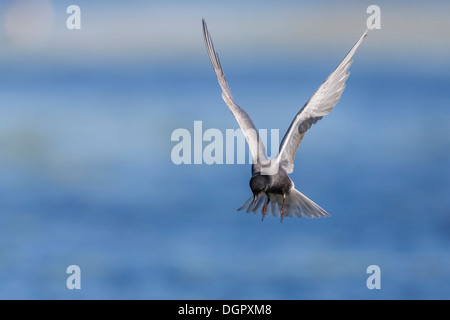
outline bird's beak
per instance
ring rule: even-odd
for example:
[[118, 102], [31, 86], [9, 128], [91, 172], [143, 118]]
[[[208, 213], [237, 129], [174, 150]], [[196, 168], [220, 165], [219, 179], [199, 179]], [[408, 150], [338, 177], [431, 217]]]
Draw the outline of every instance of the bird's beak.
[[265, 192], [263, 191], [261, 192], [257, 195], [254, 194], [252, 203], [251, 204], [251, 205], [253, 209], [256, 205], [256, 202], [259, 197]]

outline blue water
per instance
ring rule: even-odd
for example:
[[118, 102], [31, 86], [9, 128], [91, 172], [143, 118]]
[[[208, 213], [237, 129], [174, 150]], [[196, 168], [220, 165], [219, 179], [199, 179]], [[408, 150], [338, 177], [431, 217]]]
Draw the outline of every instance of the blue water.
[[[334, 110], [307, 133], [297, 154], [293, 178], [297, 188], [328, 211], [332, 217], [324, 219], [278, 219], [245, 214], [236, 210], [251, 194], [248, 184], [250, 165], [174, 165], [169, 155], [175, 143], [170, 140], [171, 132], [179, 127], [193, 131], [193, 121], [203, 120], [203, 128], [235, 129], [237, 125], [221, 99], [218, 85], [208, 61], [197, 61], [191, 64], [144, 65], [132, 64], [114, 69], [103, 67], [61, 67], [2, 65], [0, 75], [0, 299], [393, 299], [450, 299], [450, 293], [450, 112], [450, 79], [447, 70], [432, 71], [371, 64], [363, 59], [354, 63], [343, 97]], [[334, 67], [334, 61], [318, 60], [308, 64], [295, 61], [258, 61], [246, 66], [228, 63], [227, 76], [236, 99], [248, 112], [259, 128], [277, 128], [282, 136], [294, 115]], [[68, 290], [66, 268], [73, 263], [81, 267], [81, 290]], [[366, 267], [375, 264], [381, 268], [381, 290], [368, 290]]]

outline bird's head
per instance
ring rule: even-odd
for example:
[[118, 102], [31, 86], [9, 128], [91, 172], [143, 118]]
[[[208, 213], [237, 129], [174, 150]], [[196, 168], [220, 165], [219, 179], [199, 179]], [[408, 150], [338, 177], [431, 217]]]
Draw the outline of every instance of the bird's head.
[[253, 193], [254, 199], [255, 200], [262, 194], [268, 190], [269, 188], [269, 177], [265, 175], [255, 175], [257, 176], [253, 176], [250, 180], [250, 187]]

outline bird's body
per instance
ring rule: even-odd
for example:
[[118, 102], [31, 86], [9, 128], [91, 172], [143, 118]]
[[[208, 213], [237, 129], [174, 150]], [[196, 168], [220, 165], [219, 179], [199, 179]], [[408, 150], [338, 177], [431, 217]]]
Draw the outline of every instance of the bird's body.
[[276, 216], [287, 217], [321, 217], [330, 216], [327, 212], [296, 189], [293, 182], [288, 175], [293, 172], [295, 154], [301, 141], [307, 130], [324, 116], [328, 114], [339, 100], [345, 87], [345, 82], [349, 74], [348, 70], [352, 62], [352, 58], [362, 41], [366, 37], [368, 29], [364, 33], [338, 66], [310, 98], [295, 117], [281, 143], [278, 155], [273, 160], [268, 160], [265, 153], [265, 148], [258, 135], [255, 126], [246, 112], [236, 104], [230, 90], [206, 25], [203, 19], [203, 30], [205, 42], [210, 59], [222, 90], [222, 96], [240, 126], [249, 146], [253, 161], [250, 185], [253, 195], [237, 210], [247, 209], [247, 212], [261, 212], [263, 220], [265, 215], [270, 213]]
[[280, 168], [279, 172], [277, 174], [271, 175], [265, 175], [270, 178], [269, 179], [269, 188], [267, 189], [267, 193], [278, 194], [288, 194], [293, 187], [294, 187], [294, 183], [293, 182], [289, 177], [284, 169]]
[[[247, 213], [261, 211], [263, 220], [267, 213], [276, 216], [281, 216], [281, 221], [286, 216], [290, 217], [295, 216], [300, 217], [304, 216], [309, 217], [324, 217], [330, 215], [325, 211], [301, 193], [295, 189], [295, 185], [288, 175], [284, 168], [280, 166], [275, 174], [262, 174], [259, 172], [254, 173], [250, 180], [250, 187], [253, 192], [253, 196], [248, 199], [238, 210], [247, 209]], [[272, 164], [276, 164], [275, 160], [271, 160]]]
[[259, 173], [251, 178], [250, 182], [250, 186], [252, 190], [256, 190], [256, 188], [252, 188], [252, 182], [256, 179], [261, 179], [260, 177], [266, 181], [267, 188], [264, 192], [267, 198], [262, 211], [263, 219], [267, 212], [268, 204], [270, 203], [271, 197], [275, 197], [279, 195], [283, 197], [283, 200], [280, 213], [283, 219], [284, 213], [284, 209], [286, 197], [289, 197], [291, 191], [294, 187], [294, 183], [289, 177], [286, 172], [283, 168], [279, 168], [279, 170], [276, 174], [270, 175], [262, 175]]

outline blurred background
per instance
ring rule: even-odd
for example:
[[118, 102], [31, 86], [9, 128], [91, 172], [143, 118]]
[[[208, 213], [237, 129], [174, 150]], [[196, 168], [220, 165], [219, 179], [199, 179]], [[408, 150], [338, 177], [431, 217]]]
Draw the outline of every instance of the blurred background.
[[[276, 1], [228, 1], [220, 4], [209, 1], [86, 1], [14, 0], [0, 3], [0, 299], [450, 299], [450, 58], [450, 4], [446, 1], [339, 1]], [[336, 108], [309, 131], [298, 150], [293, 178], [297, 188], [331, 214], [329, 219], [266, 219], [235, 210], [250, 196], [250, 165], [174, 165], [171, 160], [171, 131], [182, 127], [192, 132], [194, 120], [203, 120], [203, 128], [236, 129], [237, 124], [224, 103], [203, 42], [201, 19], [205, 17], [235, 99], [249, 113], [258, 128], [280, 129], [280, 139], [296, 113], [333, 70], [366, 28], [367, 6], [376, 4], [381, 8], [381, 30], [371, 30], [354, 59], [346, 90]], [[66, 289], [66, 268], [73, 263], [81, 267], [81, 290]], [[381, 290], [366, 289], [367, 267], [374, 264], [381, 268]], [[68, 30], [66, 7], [74, 4], [81, 8], [81, 30]]]

